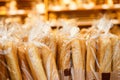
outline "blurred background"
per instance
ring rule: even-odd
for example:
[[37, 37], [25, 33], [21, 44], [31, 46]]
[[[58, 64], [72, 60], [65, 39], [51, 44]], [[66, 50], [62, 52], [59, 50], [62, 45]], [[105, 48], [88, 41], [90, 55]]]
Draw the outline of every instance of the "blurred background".
[[44, 21], [51, 20], [55, 20], [53, 21], [60, 19], [68, 20], [70, 19], [74, 19], [78, 20], [77, 24], [79, 25], [77, 26], [86, 27], [91, 26], [94, 20], [98, 19], [102, 16], [105, 15], [112, 19], [113, 24], [119, 26], [120, 24], [120, 0], [0, 0], [0, 19], [4, 19], [6, 23], [7, 22], [14, 22], [25, 23], [25, 22], [29, 16], [39, 15], [41, 18], [41, 20], [46, 20]]

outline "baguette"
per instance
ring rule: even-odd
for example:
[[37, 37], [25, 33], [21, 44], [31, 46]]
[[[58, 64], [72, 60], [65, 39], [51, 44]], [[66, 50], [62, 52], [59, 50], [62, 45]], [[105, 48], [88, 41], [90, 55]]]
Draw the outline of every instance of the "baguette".
[[43, 46], [41, 50], [42, 52], [42, 58], [45, 69], [47, 77], [47, 80], [60, 80], [59, 77], [56, 64], [55, 57], [51, 50], [48, 48], [44, 47]]
[[[95, 59], [96, 53], [96, 41], [94, 39], [91, 39], [87, 40], [87, 45], [86, 43], [87, 50], [86, 63], [86, 68], [87, 76], [87, 80], [96, 80], [96, 79], [93, 73], [96, 72], [95, 71], [95, 61], [96, 57]], [[93, 72], [93, 71], [94, 71], [94, 72]]]
[[45, 44], [49, 47], [52, 52], [53, 56], [54, 54], [55, 60], [56, 58], [56, 41], [55, 36], [50, 36], [50, 37], [45, 39]]
[[72, 53], [70, 44], [66, 45], [68, 46], [62, 46], [60, 55], [59, 58], [60, 56], [59, 64], [60, 72], [60, 76], [61, 80], [70, 80], [71, 78], [71, 53], [72, 55], [71, 51]]
[[5, 80], [9, 79], [7, 68], [7, 65], [5, 59], [5, 55], [3, 53], [1, 43], [0, 45], [0, 80]]
[[25, 53], [26, 55], [26, 50], [24, 44], [19, 44], [17, 48], [18, 55], [20, 66], [21, 71], [23, 80], [33, 80], [30, 70], [28, 63], [26, 59]]
[[34, 45], [30, 43], [29, 43], [27, 47], [27, 51], [28, 51], [26, 54], [26, 56], [28, 63], [30, 67], [31, 72], [34, 80], [47, 80], [44, 69], [42, 63], [41, 56], [39, 55], [39, 51], [37, 47]]
[[15, 44], [14, 46], [13, 42], [6, 42], [4, 48], [5, 55], [5, 59], [6, 59], [9, 70], [11, 80], [22, 80], [22, 78], [19, 66], [17, 54], [17, 50]]
[[97, 70], [101, 73], [110, 73], [111, 72], [111, 68], [112, 56], [112, 45], [111, 41], [109, 37], [103, 34], [103, 35], [100, 36], [98, 40], [98, 48], [97, 52], [98, 62], [100, 66], [101, 67]]
[[82, 79], [80, 80], [85, 80], [85, 73], [84, 75], [85, 67], [85, 53], [83, 52], [85, 52], [83, 48], [82, 49], [82, 45], [85, 49], [83, 41], [81, 40], [76, 39], [71, 42], [72, 50], [72, 59], [74, 72], [73, 77], [74, 79], [72, 80], [77, 80]]
[[120, 69], [120, 41], [118, 37], [119, 36], [112, 35], [111, 39], [113, 52], [113, 58], [112, 56], [113, 65], [112, 63], [113, 67], [112, 66], [113, 73], [115, 71], [119, 71]]

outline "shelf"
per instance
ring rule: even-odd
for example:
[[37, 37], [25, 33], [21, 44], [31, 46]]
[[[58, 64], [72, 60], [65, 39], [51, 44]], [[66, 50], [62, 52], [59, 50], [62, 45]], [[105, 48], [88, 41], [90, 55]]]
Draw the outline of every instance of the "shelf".
[[0, 2], [7, 2], [11, 0], [9, 0], [0, 0]]
[[27, 16], [27, 15], [29, 11], [25, 10], [16, 10], [18, 11], [4, 13], [5, 14], [0, 14], [0, 16]]
[[[92, 19], [91, 21], [82, 21], [77, 23], [79, 27], [80, 26], [91, 26], [93, 23]], [[120, 21], [115, 19], [113, 19], [112, 22], [114, 25], [119, 25], [120, 23]]]
[[49, 9], [48, 13], [49, 12], [64, 12], [77, 11], [82, 11], [95, 10], [120, 10], [120, 4], [115, 4], [117, 5], [114, 5], [110, 7], [107, 5], [96, 5], [96, 6], [92, 8], [88, 8], [88, 9], [83, 7], [81, 8], [71, 10], [69, 9], [58, 9], [60, 10]]

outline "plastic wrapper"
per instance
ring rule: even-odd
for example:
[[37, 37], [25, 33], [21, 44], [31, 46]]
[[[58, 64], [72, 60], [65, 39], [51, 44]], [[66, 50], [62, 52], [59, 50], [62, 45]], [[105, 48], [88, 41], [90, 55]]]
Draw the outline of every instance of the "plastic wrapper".
[[39, 26], [37, 26], [30, 31], [29, 39], [29, 43], [30, 42], [37, 46], [39, 49], [39, 53], [40, 51], [39, 55], [41, 55], [41, 57], [44, 69], [45, 69], [46, 76], [48, 80], [60, 80], [59, 77], [59, 76], [56, 64], [56, 39], [53, 33], [51, 32], [50, 25], [43, 23], [44, 24], [39, 24]]
[[27, 46], [27, 50], [28, 52], [26, 54], [27, 60], [30, 67], [31, 72], [33, 77], [33, 79], [38, 80], [47, 80], [47, 78], [45, 74], [44, 68], [43, 68], [41, 56], [40, 57], [39, 51], [37, 47], [31, 43], [30, 45], [30, 42]]
[[71, 42], [72, 50], [72, 60], [73, 64], [72, 62], [73, 66], [73, 70], [72, 74], [73, 80], [79, 80], [80, 79], [85, 80], [85, 48], [84, 44], [85, 46], [84, 40], [80, 39], [82, 40], [76, 39]]
[[56, 38], [54, 34], [52, 32], [50, 26], [50, 24], [48, 23], [41, 22], [41, 25], [38, 21], [38, 24], [36, 21], [36, 26], [35, 24], [34, 29], [33, 27], [30, 31], [29, 37], [29, 41], [36, 41], [44, 44], [48, 46], [51, 50], [55, 57], [56, 59]]
[[61, 29], [59, 34], [58, 41], [58, 60], [57, 60], [59, 72], [60, 72], [60, 76], [61, 80], [78, 80], [82, 79], [80, 80], [85, 80], [85, 43], [84, 39], [81, 39], [79, 35], [79, 29], [76, 27], [71, 27], [68, 25], [64, 24], [63, 27], [63, 29]]
[[30, 68], [29, 67], [28, 62], [26, 58], [26, 55], [24, 55], [28, 53], [27, 52], [25, 44], [21, 42], [21, 44], [20, 42], [17, 46], [17, 53], [19, 61], [20, 68], [22, 76], [22, 79], [25, 80], [33, 80], [33, 78], [31, 74]]
[[[93, 28], [88, 30], [87, 32], [86, 39], [87, 54], [86, 57], [86, 80], [114, 80], [112, 79], [118, 80], [120, 79], [119, 72], [120, 74], [119, 67], [119, 61], [120, 57], [119, 50], [119, 40], [120, 42], [119, 37], [109, 33], [109, 29], [110, 29], [112, 25], [111, 26], [111, 21], [107, 20], [104, 18], [103, 18], [99, 20], [96, 26], [98, 27], [96, 29], [95, 26], [93, 30]], [[116, 57], [114, 56], [117, 55]], [[91, 32], [92, 30], [92, 34]]]
[[41, 48], [42, 54], [41, 52], [43, 62], [47, 76], [47, 79], [50, 80], [61, 80], [59, 78], [58, 69], [57, 71], [56, 61], [54, 55], [50, 49], [45, 47], [43, 47]]
[[6, 63], [5, 56], [2, 49], [2, 45], [0, 43], [0, 80], [7, 80], [8, 79], [9, 80], [10, 79], [9, 76], [7, 68], [8, 68]]
[[22, 77], [21, 72], [19, 66], [17, 54], [17, 50], [15, 44], [14, 46], [13, 42], [6, 42], [3, 47], [4, 52], [6, 61], [7, 62], [7, 66], [9, 69], [8, 70], [10, 75], [10, 79], [13, 80], [22, 80]]
[[51, 24], [49, 23], [41, 22], [37, 19], [38, 20], [34, 19], [33, 23], [30, 24], [30, 29], [26, 29], [19, 26], [22, 26], [17, 24], [12, 24], [0, 25], [0, 76], [0, 80], [119, 80], [120, 78], [120, 38], [116, 35], [111, 34], [109, 31], [112, 25], [110, 21], [105, 18], [102, 18], [93, 25], [93, 27], [86, 29], [79, 30], [75, 25], [71, 25], [71, 23], [67, 22], [59, 23], [62, 24], [62, 28], [56, 31], [57, 35], [53, 33], [50, 28]]
[[24, 54], [25, 53], [24, 48], [25, 48], [22, 43], [24, 35], [23, 36], [24, 30], [23, 31], [19, 24], [14, 24], [4, 24], [6, 25], [2, 25], [4, 26], [0, 28], [1, 38], [0, 36], [1, 47], [4, 49], [1, 49], [1, 54], [0, 54], [2, 61], [3, 59], [2, 63], [3, 65], [6, 69], [6, 71], [3, 67], [4, 71], [5, 72], [1, 72], [5, 77], [6, 78], [0, 77], [0, 78], [4, 78], [0, 80], [17, 80], [15, 79], [20, 80], [32, 80], [32, 77], [29, 75], [31, 74], [28, 69], [29, 66], [27, 65], [28, 63], [26, 62], [26, 58]]

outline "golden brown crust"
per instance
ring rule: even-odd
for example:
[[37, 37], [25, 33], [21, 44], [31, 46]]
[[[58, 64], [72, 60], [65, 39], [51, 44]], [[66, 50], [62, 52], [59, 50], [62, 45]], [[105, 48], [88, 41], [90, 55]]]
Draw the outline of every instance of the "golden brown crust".
[[43, 68], [42, 62], [39, 52], [38, 48], [34, 45], [30, 43], [31, 44], [28, 44], [27, 48], [28, 52], [26, 53], [26, 57], [29, 65], [30, 67], [31, 73], [32, 71], [32, 75], [34, 79], [35, 80], [47, 80], [44, 69]]
[[92, 67], [95, 72], [95, 63], [96, 49], [96, 42], [93, 38], [92, 40], [88, 40], [86, 45], [87, 47], [87, 56], [86, 60], [87, 58], [86, 64], [86, 68], [87, 72], [89, 72], [93, 70], [91, 69]]
[[112, 64], [113, 62], [112, 66], [113, 64], [112, 69], [114, 71], [119, 71], [120, 69], [120, 41], [118, 36], [112, 35], [110, 38], [112, 43], [112, 47], [113, 51], [112, 50], [113, 55], [112, 60], [113, 61]]
[[[84, 42], [81, 40], [76, 39], [71, 42], [71, 46], [72, 46], [72, 64], [73, 64], [73, 75], [72, 75], [74, 79], [74, 80], [79, 80], [79, 79], [85, 80], [85, 72], [84, 71], [85, 71], [85, 53], [84, 53], [85, 52], [84, 50], [86, 49], [82, 49], [86, 47], [84, 46]], [[82, 47], [84, 47], [82, 48]]]
[[4, 49], [6, 53], [5, 54], [5, 58], [9, 69], [10, 77], [12, 80], [22, 80], [22, 78], [20, 70], [18, 61], [17, 52], [15, 45], [14, 46], [13, 42], [7, 42], [4, 47]]
[[17, 49], [19, 61], [21, 71], [23, 80], [33, 80], [30, 70], [27, 60], [25, 54], [27, 53], [25, 48], [24, 44], [19, 44]]
[[42, 49], [42, 58], [45, 69], [47, 76], [48, 80], [60, 80], [59, 77], [58, 73], [55, 59], [54, 55], [50, 49], [45, 47], [42, 47], [41, 51]]
[[0, 80], [5, 80], [9, 79], [7, 68], [7, 65], [5, 60], [5, 56], [2, 50], [2, 45], [0, 43]]
[[104, 73], [103, 72], [107, 73], [111, 72], [111, 68], [112, 56], [112, 44], [110, 38], [107, 36], [100, 36], [98, 40], [98, 52], [97, 50], [98, 54], [97, 52], [98, 62], [100, 66], [98, 70], [100, 73]]

